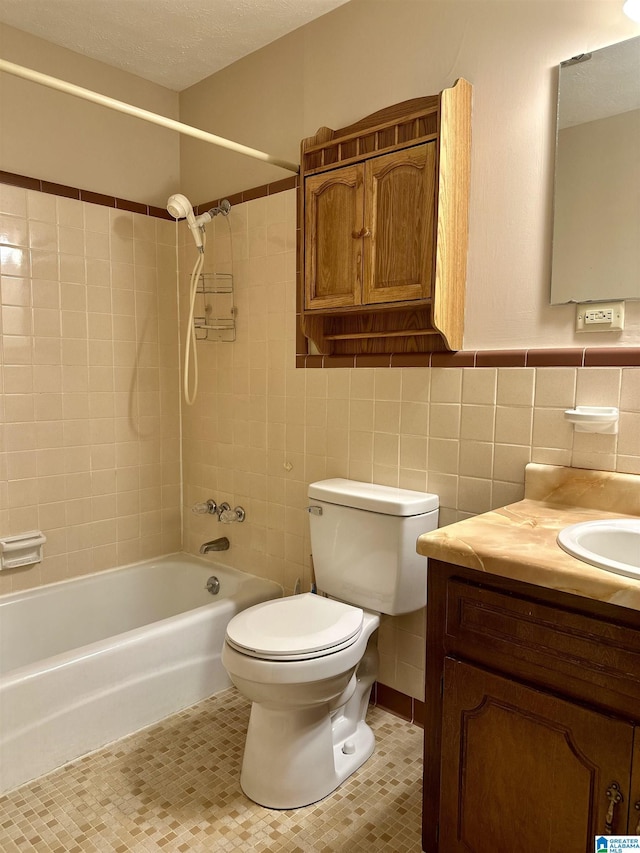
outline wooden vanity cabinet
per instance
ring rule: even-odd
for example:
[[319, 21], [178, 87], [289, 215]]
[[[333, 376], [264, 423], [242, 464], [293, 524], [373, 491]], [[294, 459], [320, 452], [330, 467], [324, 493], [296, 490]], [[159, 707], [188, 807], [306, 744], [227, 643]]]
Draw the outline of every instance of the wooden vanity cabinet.
[[363, 353], [422, 352], [462, 348], [470, 159], [471, 85], [460, 79], [455, 86], [436, 96], [415, 99], [384, 109], [340, 131], [322, 127], [315, 136], [302, 141], [299, 219], [302, 234], [299, 244], [301, 279], [301, 327], [321, 353], [343, 355]]
[[428, 573], [427, 660], [423, 832], [423, 850], [445, 853], [512, 853], [592, 853], [596, 835], [640, 833], [640, 613], [430, 560]]

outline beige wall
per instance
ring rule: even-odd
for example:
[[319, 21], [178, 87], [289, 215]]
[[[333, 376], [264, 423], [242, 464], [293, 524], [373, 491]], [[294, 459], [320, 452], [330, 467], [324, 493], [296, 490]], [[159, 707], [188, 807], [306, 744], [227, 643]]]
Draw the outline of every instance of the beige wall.
[[[633, 344], [640, 334], [640, 302], [627, 305], [627, 330], [621, 335], [574, 334], [574, 306], [549, 307], [556, 65], [570, 56], [637, 35], [639, 28], [623, 15], [620, 4], [602, 0], [434, 0], [354, 0], [180, 94], [181, 119], [297, 162], [301, 137], [313, 134], [321, 126], [340, 127], [389, 104], [420, 95], [436, 93], [462, 75], [474, 84], [472, 181], [465, 349]], [[287, 173], [186, 140], [182, 144], [182, 188], [200, 202], [281, 178]]]
[[[179, 141], [178, 134], [7, 74], [0, 74], [0, 169], [74, 187], [148, 204], [164, 206], [168, 195], [179, 190]], [[0, 24], [0, 56], [10, 61], [172, 118], [178, 118], [178, 98], [177, 93], [7, 26]]]
[[[295, 369], [295, 196], [291, 191], [235, 206], [228, 217], [232, 232], [238, 325], [235, 343], [199, 343], [201, 391], [194, 407], [183, 411], [184, 444], [185, 550], [196, 554], [202, 542], [227, 534], [232, 548], [215, 558], [281, 583], [291, 593], [298, 577], [309, 588], [309, 544], [306, 492], [310, 481], [337, 476], [434, 492], [441, 497], [441, 525], [521, 499], [525, 465], [529, 461], [640, 473], [640, 368], [307, 369]], [[422, 697], [424, 658], [424, 615], [423, 611], [400, 618], [385, 618], [380, 637], [382, 682], [412, 696]], [[575, 405], [618, 405], [622, 412], [618, 436], [575, 434], [562, 413]], [[191, 514], [190, 506], [208, 498], [241, 505], [248, 511], [245, 523], [224, 525], [212, 517]], [[209, 263], [226, 269], [229, 255], [228, 223], [217, 217], [209, 247]], [[181, 284], [183, 300], [194, 251], [188, 240], [183, 246]]]
[[5, 536], [41, 528], [47, 537], [44, 561], [32, 567], [0, 573], [0, 594], [180, 550], [180, 436], [175, 285], [176, 257], [175, 224], [166, 221], [0, 184], [0, 302], [0, 532]]

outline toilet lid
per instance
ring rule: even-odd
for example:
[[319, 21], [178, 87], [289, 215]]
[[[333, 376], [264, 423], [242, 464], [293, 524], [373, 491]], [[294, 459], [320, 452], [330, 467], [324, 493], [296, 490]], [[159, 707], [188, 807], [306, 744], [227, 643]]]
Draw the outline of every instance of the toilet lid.
[[226, 638], [230, 645], [245, 654], [267, 660], [301, 660], [333, 653], [353, 644], [361, 632], [363, 621], [362, 609], [314, 594], [308, 593], [280, 599], [272, 600], [250, 607], [234, 617], [227, 626]]

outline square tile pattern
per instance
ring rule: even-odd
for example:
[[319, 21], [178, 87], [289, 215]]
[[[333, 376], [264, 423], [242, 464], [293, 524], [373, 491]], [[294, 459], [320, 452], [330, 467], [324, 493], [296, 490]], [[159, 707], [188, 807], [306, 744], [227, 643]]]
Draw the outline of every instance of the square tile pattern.
[[[181, 408], [179, 327], [184, 331], [195, 246], [187, 228], [133, 209], [104, 206], [105, 197], [69, 198], [0, 183], [0, 530], [4, 536], [41, 528], [47, 537], [43, 562], [0, 575], [0, 595], [181, 550], [197, 555], [202, 543], [219, 535], [210, 516], [191, 514], [191, 505], [212, 498], [246, 509], [246, 522], [225, 528], [232, 547], [219, 560], [282, 584], [287, 593], [310, 589], [312, 572], [306, 493], [310, 481], [341, 477], [437, 493], [440, 500], [440, 526], [522, 499], [525, 464], [535, 462], [640, 474], [640, 367], [578, 367], [572, 355], [563, 367], [548, 367], [540, 354], [535, 368], [514, 365], [513, 352], [478, 353], [477, 367], [423, 366], [353, 369], [353, 359], [334, 370], [296, 368], [296, 190], [234, 199], [230, 217], [217, 217], [209, 228], [205, 272], [233, 272], [237, 326], [235, 343], [199, 342], [200, 390], [195, 406]], [[417, 618], [391, 617], [380, 636], [380, 682], [415, 699], [424, 693], [425, 610]], [[619, 435], [575, 434], [563, 411], [576, 405], [619, 406]]]
[[273, 851], [279, 853], [322, 853], [388, 851], [395, 853], [417, 853], [421, 850], [422, 730], [376, 707], [370, 707], [368, 720], [376, 736], [376, 751], [370, 760], [333, 794], [313, 806], [289, 811], [266, 810], [247, 799], [240, 789], [239, 778], [250, 705], [233, 687], [141, 731], [71, 763], [58, 770], [0, 798], [0, 848], [3, 853], [69, 853], [166, 851], [170, 853], [241, 851]]

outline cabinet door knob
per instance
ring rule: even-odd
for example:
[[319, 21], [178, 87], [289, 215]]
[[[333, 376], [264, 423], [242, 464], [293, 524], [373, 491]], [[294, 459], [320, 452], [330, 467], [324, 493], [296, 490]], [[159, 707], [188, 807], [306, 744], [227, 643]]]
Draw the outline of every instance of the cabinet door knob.
[[623, 796], [618, 783], [613, 780], [606, 792], [607, 799], [609, 800], [609, 804], [605, 818], [605, 824], [604, 835], [612, 835], [615, 807], [623, 801]]
[[371, 233], [369, 229], [364, 227], [357, 231], [352, 231], [352, 236], [354, 239], [358, 239], [371, 236]]
[[[635, 832], [636, 835], [640, 835], [640, 814], [639, 817], [638, 823], [636, 827]], [[638, 812], [640, 813], [640, 800], [634, 804], [634, 809]]]

